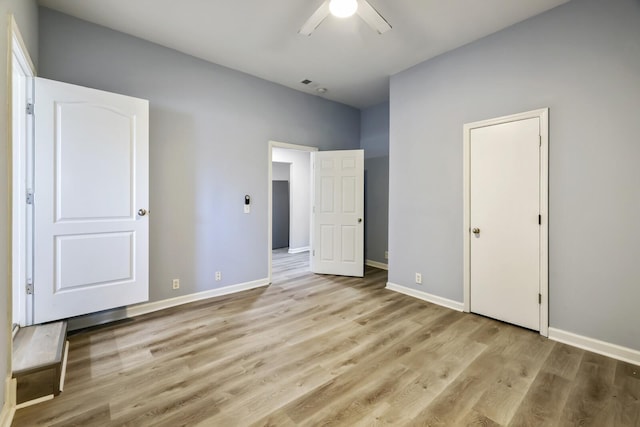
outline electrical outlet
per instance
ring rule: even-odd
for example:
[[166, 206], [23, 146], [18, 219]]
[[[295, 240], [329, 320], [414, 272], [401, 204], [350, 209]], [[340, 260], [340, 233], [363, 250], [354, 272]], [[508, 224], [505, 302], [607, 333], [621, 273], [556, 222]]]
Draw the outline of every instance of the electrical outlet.
[[389, 254], [388, 251], [385, 251], [384, 254], [384, 258], [387, 259], [389, 258]]
[[215, 274], [215, 279], [216, 281], [220, 281], [221, 279], [221, 272], [219, 271], [218, 270]]
[[422, 284], [422, 277], [421, 273], [415, 273], [415, 280], [416, 284]]
[[173, 289], [179, 289], [180, 287], [180, 280], [178, 279], [173, 279], [172, 284]]

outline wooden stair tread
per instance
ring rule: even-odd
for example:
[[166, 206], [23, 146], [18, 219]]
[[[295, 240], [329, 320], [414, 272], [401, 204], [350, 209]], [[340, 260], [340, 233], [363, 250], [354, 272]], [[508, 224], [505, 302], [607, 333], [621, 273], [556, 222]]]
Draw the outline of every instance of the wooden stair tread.
[[62, 362], [66, 337], [67, 324], [65, 320], [51, 323], [31, 326], [20, 329], [14, 338], [13, 343], [13, 376], [16, 377], [25, 374], [48, 368]]

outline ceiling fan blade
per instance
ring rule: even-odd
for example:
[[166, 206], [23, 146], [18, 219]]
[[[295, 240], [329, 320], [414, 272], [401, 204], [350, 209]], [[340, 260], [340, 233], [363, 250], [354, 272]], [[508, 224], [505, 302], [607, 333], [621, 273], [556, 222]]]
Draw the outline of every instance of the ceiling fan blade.
[[391, 25], [387, 22], [385, 18], [377, 12], [375, 8], [369, 4], [367, 0], [358, 0], [358, 8], [356, 13], [370, 26], [376, 31], [380, 34], [382, 34], [392, 29]]
[[311, 16], [300, 29], [298, 32], [303, 35], [310, 36], [313, 31], [319, 26], [330, 13], [329, 6], [330, 0], [325, 0], [322, 4]]

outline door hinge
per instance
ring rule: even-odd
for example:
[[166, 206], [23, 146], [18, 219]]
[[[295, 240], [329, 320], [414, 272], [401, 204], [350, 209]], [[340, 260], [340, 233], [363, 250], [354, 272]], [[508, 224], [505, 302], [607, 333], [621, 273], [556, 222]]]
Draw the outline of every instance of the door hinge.
[[312, 256], [315, 256], [315, 250], [312, 250]]
[[33, 191], [30, 189], [28, 189], [26, 195], [26, 203], [30, 205], [34, 204], [33, 203]]
[[26, 108], [26, 113], [29, 115], [33, 115], [34, 113], [34, 104], [32, 103], [27, 103]]
[[538, 222], [540, 226], [541, 224], [541, 215], [538, 215]]
[[543, 146], [542, 145], [542, 139], [540, 134], [539, 136], [539, 147]]
[[33, 282], [32, 284], [32, 279], [27, 279], [26, 290], [26, 294], [29, 295], [33, 295], [34, 291]]
[[542, 296], [539, 292], [538, 297], [538, 301], [540, 305], [542, 302]]
[[312, 209], [312, 213], [316, 214], [315, 213], [315, 206], [313, 206]]

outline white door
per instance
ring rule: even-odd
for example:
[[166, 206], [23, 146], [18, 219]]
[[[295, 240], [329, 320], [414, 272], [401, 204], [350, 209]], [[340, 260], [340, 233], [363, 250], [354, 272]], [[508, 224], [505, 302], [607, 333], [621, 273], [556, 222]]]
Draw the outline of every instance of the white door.
[[536, 117], [472, 129], [470, 140], [470, 269], [471, 284], [470, 311], [535, 330], [540, 330], [540, 228], [539, 224], [540, 204], [540, 119]]
[[311, 237], [312, 250], [311, 259], [311, 270], [315, 273], [362, 277], [364, 272], [364, 150], [346, 150], [342, 151], [312, 152], [313, 174], [313, 197]]
[[37, 78], [35, 84], [34, 214], [34, 322], [40, 323], [94, 312], [148, 300], [148, 179], [148, 101], [73, 85]]

